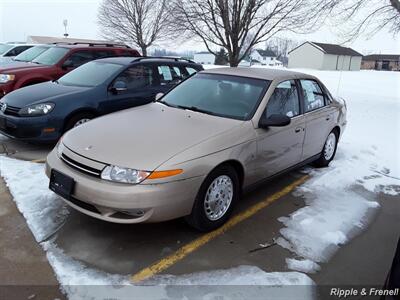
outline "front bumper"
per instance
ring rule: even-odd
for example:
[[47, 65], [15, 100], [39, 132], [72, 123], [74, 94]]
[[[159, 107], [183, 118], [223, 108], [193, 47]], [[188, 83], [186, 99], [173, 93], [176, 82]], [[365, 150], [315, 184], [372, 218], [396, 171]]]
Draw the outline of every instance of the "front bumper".
[[[48, 116], [30, 117], [19, 117], [2, 113], [0, 111], [0, 132], [5, 135], [9, 137], [27, 141], [38, 142], [50, 142], [57, 141], [61, 135], [60, 132], [60, 128], [55, 127], [52, 121]], [[54, 128], [54, 131], [50, 132], [45, 132], [44, 129], [46, 128]]]
[[47, 157], [46, 168], [46, 173], [49, 178], [52, 168], [73, 178], [75, 182], [75, 187], [70, 199], [62, 199], [69, 205], [87, 215], [103, 220], [116, 223], [127, 223], [158, 222], [178, 218], [190, 214], [192, 209], [195, 197], [204, 179], [204, 176], [166, 183], [158, 184], [145, 184], [131, 185], [109, 182], [93, 176], [82, 173], [64, 163], [53, 150]]

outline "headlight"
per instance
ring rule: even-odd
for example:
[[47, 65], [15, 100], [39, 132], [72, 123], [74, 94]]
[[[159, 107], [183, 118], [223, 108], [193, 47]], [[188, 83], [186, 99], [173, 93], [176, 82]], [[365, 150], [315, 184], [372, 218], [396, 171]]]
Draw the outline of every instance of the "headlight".
[[57, 154], [60, 158], [62, 155], [63, 151], [65, 147], [62, 141], [62, 137], [57, 144], [56, 148]]
[[107, 180], [111, 181], [124, 183], [137, 184], [141, 182], [149, 176], [151, 172], [143, 171], [115, 166], [108, 166], [102, 171], [101, 176], [101, 178]]
[[24, 116], [36, 116], [45, 115], [51, 112], [53, 109], [55, 105], [56, 104], [50, 103], [41, 103], [43, 104], [38, 104], [30, 106], [23, 108], [19, 111], [19, 115]]
[[9, 74], [0, 74], [0, 83], [6, 83], [15, 79], [15, 75]]

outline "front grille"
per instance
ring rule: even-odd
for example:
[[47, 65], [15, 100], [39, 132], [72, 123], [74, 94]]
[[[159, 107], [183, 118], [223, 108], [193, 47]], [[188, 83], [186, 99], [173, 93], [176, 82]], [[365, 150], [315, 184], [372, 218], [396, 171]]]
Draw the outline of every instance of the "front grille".
[[[19, 113], [20, 108], [18, 107], [11, 106], [7, 105], [6, 110], [5, 109], [4, 114], [8, 115], [19, 116], [18, 111]], [[5, 104], [0, 105], [2, 106]], [[0, 109], [2, 108], [1, 106]]]
[[99, 170], [85, 165], [76, 161], [69, 157], [64, 153], [63, 153], [61, 157], [64, 162], [71, 167], [79, 171], [92, 176], [99, 177], [100, 177], [102, 170]]
[[68, 199], [67, 200], [76, 205], [88, 211], [95, 213], [100, 214], [99, 210], [93, 205], [90, 204], [79, 200], [73, 197], [71, 197]]

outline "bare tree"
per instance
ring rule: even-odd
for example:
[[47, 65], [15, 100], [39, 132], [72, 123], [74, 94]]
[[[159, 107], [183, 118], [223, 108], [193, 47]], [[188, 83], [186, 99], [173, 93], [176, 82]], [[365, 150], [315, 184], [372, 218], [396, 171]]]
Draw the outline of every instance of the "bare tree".
[[277, 56], [277, 59], [281, 61], [284, 65], [287, 65], [288, 61], [288, 52], [296, 47], [301, 44], [299, 41], [296, 41], [288, 38], [280, 37], [273, 37], [273, 38], [268, 41], [267, 41], [265, 45], [267, 49], [270, 49], [274, 51]]
[[394, 34], [398, 34], [400, 31], [400, 0], [327, 0], [326, 4], [332, 8], [331, 15], [332, 19], [337, 23], [334, 25], [338, 25], [347, 41], [352, 40], [364, 33], [368, 35], [372, 35], [385, 28]]
[[147, 56], [147, 48], [151, 46], [158, 41], [164, 40], [170, 36], [169, 16], [167, 9], [167, 0], [103, 0], [98, 13], [98, 21], [101, 27], [102, 33], [107, 39], [111, 39], [123, 42], [131, 43], [140, 48], [143, 56]]
[[205, 45], [209, 52], [217, 54], [215, 48], [223, 48], [227, 50], [230, 66], [237, 66], [255, 45], [266, 41], [280, 31], [309, 32], [318, 29], [317, 23], [323, 20], [320, 13], [330, 9], [332, 3], [327, 3], [323, 0], [204, 0], [174, 0], [174, 6], [175, 18], [178, 28], [185, 32], [198, 37]]

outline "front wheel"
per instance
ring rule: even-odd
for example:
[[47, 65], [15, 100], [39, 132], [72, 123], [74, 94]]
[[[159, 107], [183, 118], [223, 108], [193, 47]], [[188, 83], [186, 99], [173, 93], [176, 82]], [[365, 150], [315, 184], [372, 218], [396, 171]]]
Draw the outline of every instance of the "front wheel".
[[234, 168], [228, 165], [224, 165], [216, 169], [209, 174], [201, 186], [197, 195], [191, 214], [186, 217], [186, 221], [193, 227], [201, 231], [210, 231], [219, 227], [227, 221], [232, 213], [233, 207], [239, 196], [239, 181], [238, 176]]
[[327, 167], [329, 164], [333, 159], [336, 153], [337, 146], [338, 140], [338, 136], [337, 132], [335, 130], [331, 131], [327, 138], [320, 156], [315, 162], [316, 167]]
[[71, 117], [67, 123], [65, 127], [65, 131], [67, 131], [71, 129], [79, 126], [89, 121], [95, 117], [92, 114], [88, 113], [80, 113]]

